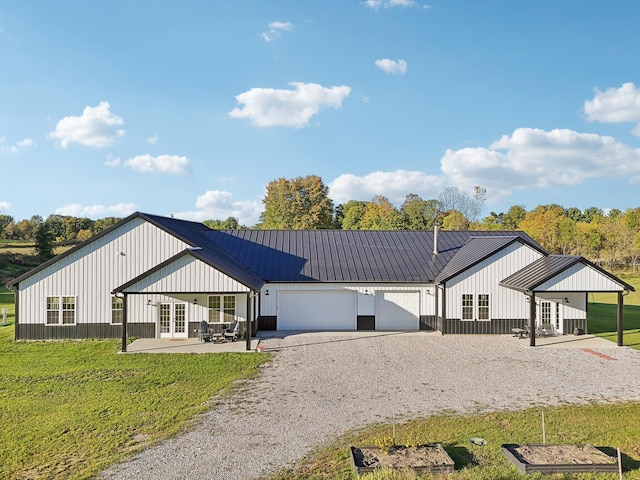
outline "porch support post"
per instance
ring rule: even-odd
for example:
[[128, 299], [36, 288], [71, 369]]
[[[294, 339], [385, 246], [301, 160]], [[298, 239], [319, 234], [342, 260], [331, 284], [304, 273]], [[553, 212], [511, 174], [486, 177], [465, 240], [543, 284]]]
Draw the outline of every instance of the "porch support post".
[[123, 296], [123, 306], [122, 329], [122, 341], [121, 352], [126, 354], [127, 350], [127, 326], [128, 308], [127, 295], [126, 292]]
[[251, 351], [251, 329], [252, 331], [251, 319], [253, 315], [253, 310], [251, 307], [251, 300], [252, 296], [250, 291], [246, 296], [247, 298], [246, 313], [247, 317], [246, 324], [246, 351]]
[[529, 313], [529, 326], [530, 346], [534, 348], [536, 344], [535, 341], [535, 326], [536, 310], [535, 293], [532, 292], [529, 296], [529, 302], [530, 306]]
[[623, 333], [624, 329], [623, 308], [623, 296], [622, 292], [618, 292], [617, 311], [617, 346], [623, 346]]

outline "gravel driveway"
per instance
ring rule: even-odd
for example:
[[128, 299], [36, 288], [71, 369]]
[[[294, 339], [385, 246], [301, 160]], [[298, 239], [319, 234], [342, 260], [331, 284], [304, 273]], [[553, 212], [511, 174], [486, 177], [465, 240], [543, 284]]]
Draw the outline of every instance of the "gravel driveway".
[[532, 406], [563, 403], [612, 402], [640, 399], [640, 352], [626, 347], [596, 349], [614, 360], [573, 348], [562, 349], [529, 348], [512, 338], [501, 336], [466, 336], [425, 333], [378, 333], [367, 334], [303, 334], [262, 340], [265, 350], [274, 352], [273, 361], [263, 367], [262, 374], [204, 414], [196, 426], [184, 434], [146, 450], [130, 461], [113, 467], [102, 473], [103, 479], [251, 479], [272, 469], [293, 464], [312, 448], [352, 429], [391, 419], [413, 418], [445, 411], [466, 411], [480, 409], [520, 409]]

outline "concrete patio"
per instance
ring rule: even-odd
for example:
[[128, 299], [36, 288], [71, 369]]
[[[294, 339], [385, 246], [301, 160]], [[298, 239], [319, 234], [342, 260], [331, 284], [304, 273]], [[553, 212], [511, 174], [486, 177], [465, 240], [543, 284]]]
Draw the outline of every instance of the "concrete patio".
[[[257, 336], [252, 338], [250, 351], [246, 347], [246, 340], [242, 339], [232, 342], [217, 343], [213, 342], [200, 342], [197, 338], [179, 339], [160, 339], [156, 338], [138, 339], [128, 345], [126, 354], [133, 353], [192, 353], [255, 352], [259, 344], [265, 345], [265, 340], [272, 338], [281, 338], [303, 336], [311, 343], [322, 342], [323, 338], [329, 335], [334, 339], [351, 340], [370, 337], [397, 336], [442, 336], [439, 332], [428, 331], [416, 332], [367, 331], [313, 332], [291, 331], [279, 331], [277, 332], [259, 332]], [[536, 348], [569, 348], [588, 349], [619, 348], [614, 342], [589, 334], [577, 336], [571, 334], [536, 338]], [[529, 338], [510, 335], [502, 335], [523, 347], [531, 348], [529, 344]], [[268, 346], [265, 351], [269, 350]]]
[[254, 338], [251, 342], [251, 349], [247, 350], [246, 338], [233, 342], [225, 342], [221, 343], [209, 342], [202, 342], [195, 338], [182, 339], [154, 338], [144, 338], [142, 339], [137, 339], [127, 346], [127, 351], [123, 354], [146, 353], [214, 353], [233, 352], [237, 353], [250, 352], [255, 352], [260, 339]]

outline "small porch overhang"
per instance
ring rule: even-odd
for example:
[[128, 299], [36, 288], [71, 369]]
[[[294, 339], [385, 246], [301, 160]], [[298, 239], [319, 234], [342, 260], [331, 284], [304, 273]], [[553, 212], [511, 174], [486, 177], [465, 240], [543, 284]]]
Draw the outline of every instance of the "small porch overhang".
[[618, 294], [617, 309], [617, 346], [623, 346], [624, 321], [623, 316], [623, 297], [631, 291], [635, 291], [634, 287], [580, 256], [556, 255], [548, 255], [536, 261], [500, 282], [501, 286], [521, 292], [529, 298], [529, 316], [530, 345], [535, 346], [536, 295], [552, 293], [556, 294], [571, 293], [613, 292]]
[[247, 303], [246, 310], [247, 326], [245, 334], [247, 346], [247, 350], [251, 350], [251, 329], [250, 325], [256, 309], [251, 306], [252, 300], [256, 298], [265, 282], [233, 259], [225, 255], [216, 252], [206, 251], [196, 247], [187, 249], [117, 288], [112, 291], [114, 295], [123, 297], [122, 344], [122, 352], [127, 352], [127, 297], [131, 295], [152, 294], [176, 296], [223, 292], [228, 293], [245, 294]]

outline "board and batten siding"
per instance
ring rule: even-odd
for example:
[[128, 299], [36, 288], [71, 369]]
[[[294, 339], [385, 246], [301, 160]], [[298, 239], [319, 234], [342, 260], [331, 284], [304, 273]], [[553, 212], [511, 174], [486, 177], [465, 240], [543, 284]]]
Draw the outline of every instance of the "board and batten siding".
[[624, 287], [599, 271], [583, 263], [577, 263], [548, 281], [543, 283], [536, 287], [536, 291], [554, 291], [558, 292], [569, 291], [596, 292], [605, 291], [623, 291]]
[[495, 254], [446, 282], [446, 318], [451, 319], [462, 319], [462, 294], [474, 294], [474, 318], [477, 314], [477, 294], [490, 294], [489, 316], [493, 319], [517, 319], [528, 318], [529, 312], [522, 293], [500, 286], [499, 282], [543, 256], [539, 251], [518, 242], [514, 242]]
[[[357, 292], [357, 316], [375, 316], [375, 299], [376, 292], [383, 291], [420, 291], [420, 315], [435, 315], [435, 309], [434, 286], [430, 284], [401, 284], [397, 283], [381, 284], [356, 284], [334, 283], [270, 283], [263, 286], [261, 293], [260, 316], [277, 316], [277, 300], [278, 292], [283, 291], [341, 291], [348, 290]], [[268, 290], [269, 295], [265, 295]]]
[[126, 288], [124, 292], [150, 293], [209, 292], [250, 292], [249, 288], [211, 266], [194, 257], [185, 255], [149, 275]]
[[[46, 314], [46, 296], [76, 296], [76, 321], [77, 325], [102, 323], [111, 324], [111, 293], [114, 289], [189, 247], [188, 244], [141, 218], [134, 218], [107, 234], [82, 246], [72, 253], [20, 282], [19, 286], [19, 322], [24, 325], [33, 324], [45, 324]], [[73, 328], [71, 325], [62, 328]]]

